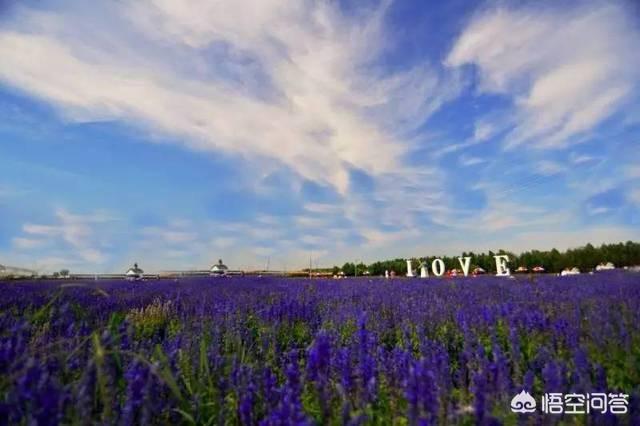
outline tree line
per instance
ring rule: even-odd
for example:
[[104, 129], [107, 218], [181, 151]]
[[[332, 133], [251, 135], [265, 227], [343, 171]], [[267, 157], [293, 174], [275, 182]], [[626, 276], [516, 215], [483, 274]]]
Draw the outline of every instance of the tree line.
[[[562, 252], [554, 248], [548, 251], [532, 250], [517, 254], [503, 250], [493, 251], [486, 253], [463, 252], [460, 256], [426, 256], [412, 258], [415, 270], [421, 262], [426, 262], [429, 266], [434, 259], [439, 258], [443, 260], [447, 270], [454, 269], [461, 269], [458, 257], [471, 257], [471, 270], [477, 267], [484, 269], [487, 273], [496, 273], [494, 255], [509, 255], [509, 267], [513, 273], [518, 267], [523, 266], [530, 270], [536, 266], [542, 266], [546, 272], [555, 273], [561, 272], [563, 269], [576, 267], [584, 272], [592, 270], [600, 263], [611, 262], [617, 267], [640, 265], [640, 243], [628, 241], [626, 243], [606, 244], [596, 247], [589, 243], [582, 247], [567, 250]], [[341, 271], [348, 276], [360, 276], [366, 273], [373, 275], [384, 275], [385, 271], [393, 271], [398, 275], [405, 275], [407, 271], [406, 259], [399, 258], [390, 260], [379, 261], [366, 265], [362, 263], [356, 264], [348, 262], [341, 267], [333, 266], [333, 273], [337, 274]]]

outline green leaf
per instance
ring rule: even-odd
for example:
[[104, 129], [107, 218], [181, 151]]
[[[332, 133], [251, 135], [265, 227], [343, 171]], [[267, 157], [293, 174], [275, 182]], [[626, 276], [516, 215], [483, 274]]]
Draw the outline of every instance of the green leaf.
[[177, 408], [172, 411], [174, 411], [178, 413], [190, 424], [191, 424], [195, 425], [196, 423], [192, 415], [183, 410]]

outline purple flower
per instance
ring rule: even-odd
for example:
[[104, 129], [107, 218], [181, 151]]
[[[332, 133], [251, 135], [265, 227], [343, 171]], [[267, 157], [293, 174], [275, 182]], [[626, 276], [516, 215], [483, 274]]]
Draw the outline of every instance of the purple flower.
[[149, 387], [149, 368], [138, 360], [134, 360], [129, 366], [124, 375], [126, 382], [126, 398], [124, 407], [122, 411], [123, 417], [123, 423], [127, 425], [140, 424], [140, 411], [144, 401], [145, 395]]

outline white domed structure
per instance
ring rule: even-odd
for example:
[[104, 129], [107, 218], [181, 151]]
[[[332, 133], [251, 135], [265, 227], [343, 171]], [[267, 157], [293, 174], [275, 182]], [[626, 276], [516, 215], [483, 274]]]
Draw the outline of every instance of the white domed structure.
[[222, 260], [220, 259], [219, 259], [217, 264], [214, 264], [210, 269], [210, 275], [213, 276], [222, 276], [226, 275], [228, 271], [228, 266], [224, 265]]
[[125, 274], [126, 279], [132, 281], [137, 281], [142, 279], [143, 277], [144, 271], [140, 268], [139, 268], [137, 263], [135, 263], [134, 266], [128, 269]]

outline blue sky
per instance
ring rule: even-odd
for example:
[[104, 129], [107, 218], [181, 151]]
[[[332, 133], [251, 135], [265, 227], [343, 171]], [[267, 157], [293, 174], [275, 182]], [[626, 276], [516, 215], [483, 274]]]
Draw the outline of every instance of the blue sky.
[[284, 0], [91, 2], [46, 0], [1, 3], [0, 25], [0, 262], [50, 271], [64, 267], [77, 271], [121, 271], [135, 260], [148, 270], [207, 267], [220, 256], [234, 268], [264, 267], [293, 269], [307, 265], [310, 256], [317, 266], [417, 255], [457, 254], [468, 250], [552, 248], [640, 239], [640, 54], [640, 9], [632, 2], [534, 2], [314, 1]]

